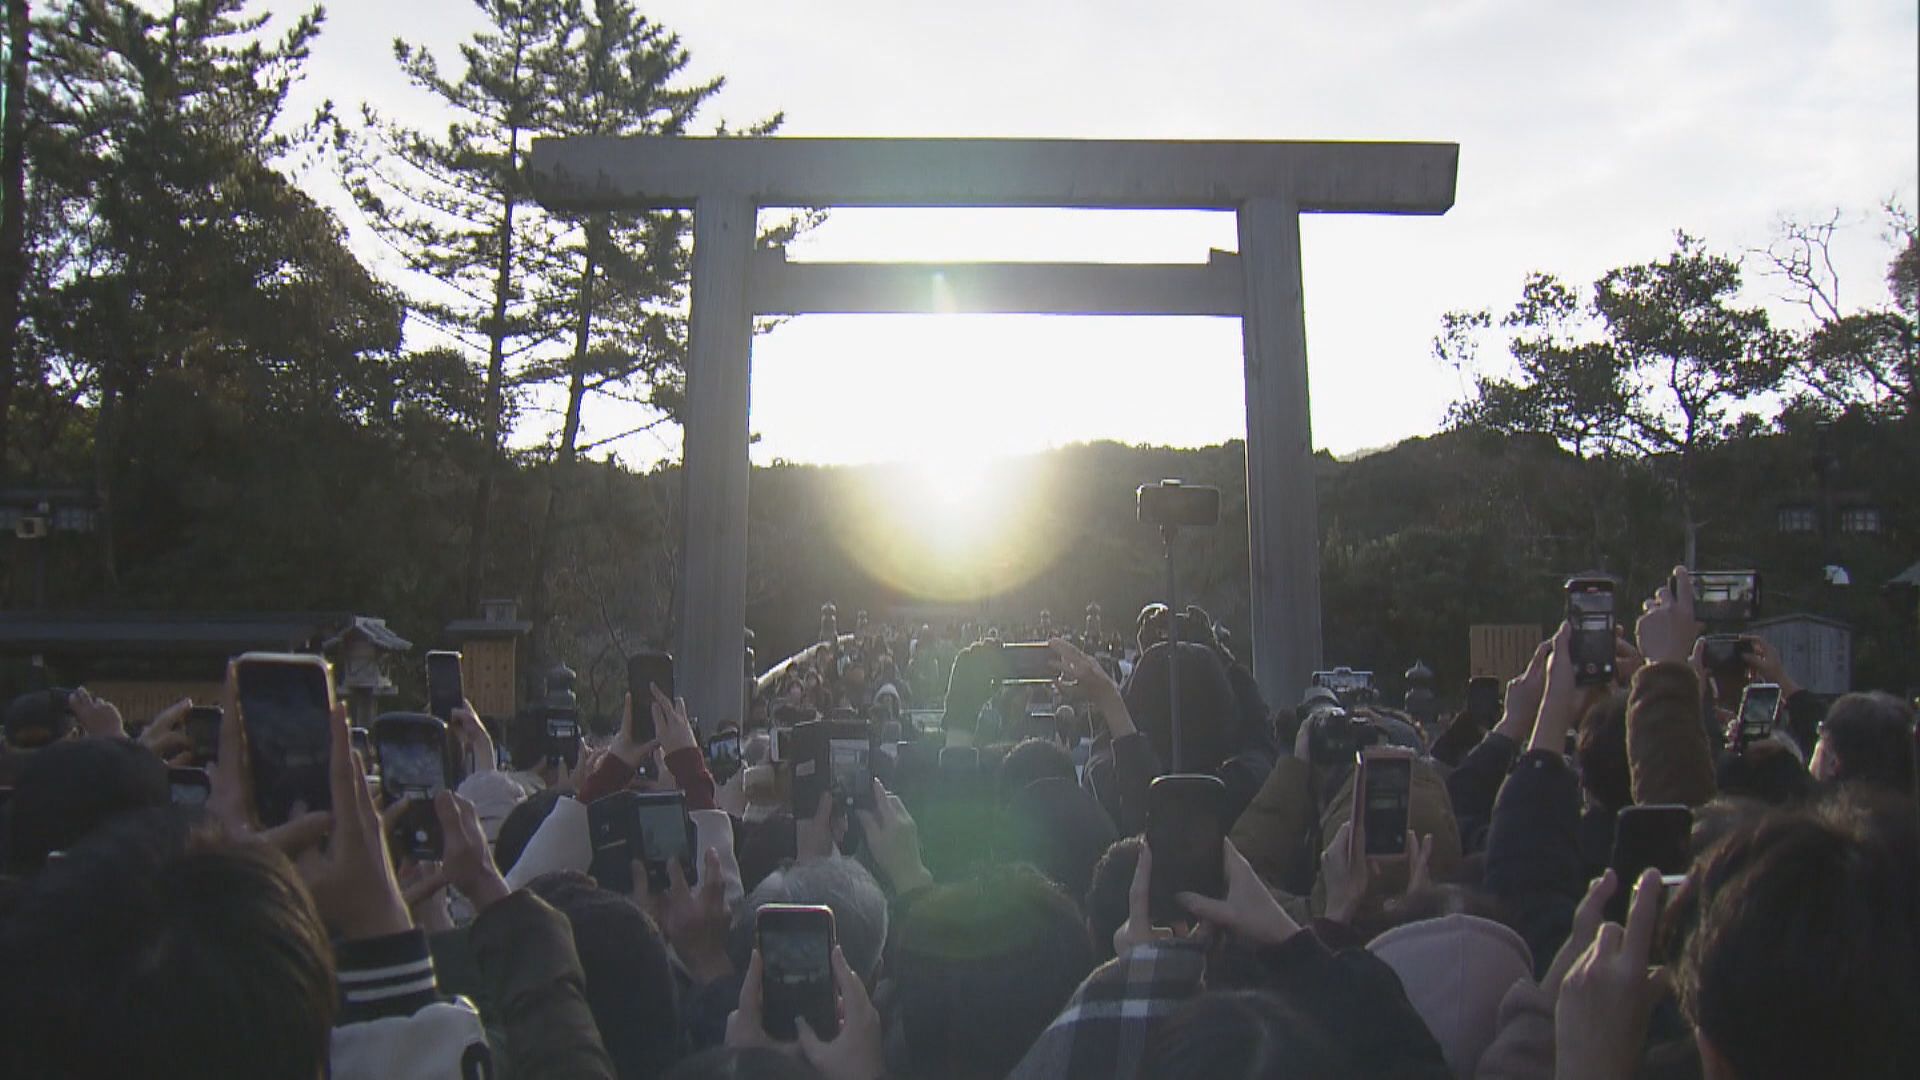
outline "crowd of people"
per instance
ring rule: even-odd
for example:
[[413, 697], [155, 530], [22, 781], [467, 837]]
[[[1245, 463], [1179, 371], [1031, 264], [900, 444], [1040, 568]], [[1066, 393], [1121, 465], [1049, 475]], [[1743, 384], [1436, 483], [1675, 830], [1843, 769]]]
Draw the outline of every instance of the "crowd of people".
[[[13, 703], [0, 770], [11, 786], [0, 824], [0, 1076], [519, 1077], [1024, 1078], [1543, 1077], [1920, 1077], [1920, 837], [1913, 707], [1884, 692], [1821, 699], [1795, 686], [1773, 648], [1749, 638], [1733, 666], [1708, 662], [1684, 568], [1619, 635], [1611, 679], [1583, 678], [1567, 625], [1541, 644], [1490, 717], [1467, 712], [1430, 722], [1324, 686], [1272, 704], [1204, 611], [1150, 605], [1117, 643], [1090, 609], [1085, 627], [919, 628], [823, 622], [821, 645], [762, 676], [748, 713], [701, 738], [678, 701], [632, 699], [610, 744], [557, 759], [542, 735], [454, 709], [451, 730], [465, 777], [431, 801], [444, 846], [437, 861], [396, 855], [393, 830], [409, 804], [380, 805], [342, 710], [331, 717], [330, 808], [264, 827], [256, 812], [244, 722], [223, 724], [203, 806], [171, 801], [166, 763], [184, 756], [180, 705], [140, 725], [85, 692]], [[598, 871], [591, 806], [627, 790], [681, 792], [693, 855], [614, 889]], [[1154, 844], [1155, 781], [1168, 773], [1215, 776], [1223, 795], [1217, 888], [1159, 899], [1154, 869], [1192, 860], [1182, 845]], [[831, 910], [831, 1014], [790, 1019], [756, 924], [792, 904]], [[795, 808], [811, 779], [795, 761], [794, 732], [817, 716], [872, 725], [871, 774]], [[1355, 796], [1375, 747], [1410, 760], [1404, 843], [1372, 844]], [[1621, 872], [1618, 839], [1650, 811], [1682, 818], [1681, 864]], [[1752, 734], [1732, 712], [1748, 680], [1781, 687], [1780, 723]], [[716, 770], [715, 746], [732, 740], [738, 767]]]

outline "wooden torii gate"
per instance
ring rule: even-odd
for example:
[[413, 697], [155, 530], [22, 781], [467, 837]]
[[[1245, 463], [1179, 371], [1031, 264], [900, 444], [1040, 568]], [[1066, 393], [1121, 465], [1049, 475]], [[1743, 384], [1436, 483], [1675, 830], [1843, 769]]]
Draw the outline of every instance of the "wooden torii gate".
[[[575, 137], [536, 141], [530, 167], [536, 196], [551, 209], [693, 209], [694, 234], [685, 439], [679, 679], [691, 712], [709, 724], [738, 718], [745, 626], [751, 319], [761, 314], [971, 312], [1049, 314], [1238, 316], [1243, 327], [1253, 664], [1262, 693], [1272, 706], [1297, 700], [1322, 658], [1317, 524], [1304, 324], [1299, 217], [1301, 213], [1441, 214], [1454, 202], [1459, 146], [1437, 143], [772, 138]], [[988, 263], [789, 263], [780, 251], [755, 251], [756, 213], [762, 207], [876, 207], [1029, 207], [1232, 210], [1237, 213], [1239, 254], [1213, 253], [1207, 263], [1164, 265]]]

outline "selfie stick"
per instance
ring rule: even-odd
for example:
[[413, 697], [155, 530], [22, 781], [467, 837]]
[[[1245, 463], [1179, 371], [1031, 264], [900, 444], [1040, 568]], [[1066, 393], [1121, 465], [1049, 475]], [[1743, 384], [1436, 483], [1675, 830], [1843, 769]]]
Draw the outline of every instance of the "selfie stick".
[[1177, 526], [1164, 523], [1161, 527], [1167, 574], [1167, 600], [1169, 620], [1169, 671], [1168, 676], [1170, 704], [1171, 761], [1168, 766], [1173, 773], [1181, 772], [1182, 753], [1180, 707], [1178, 646], [1180, 642], [1174, 547]]

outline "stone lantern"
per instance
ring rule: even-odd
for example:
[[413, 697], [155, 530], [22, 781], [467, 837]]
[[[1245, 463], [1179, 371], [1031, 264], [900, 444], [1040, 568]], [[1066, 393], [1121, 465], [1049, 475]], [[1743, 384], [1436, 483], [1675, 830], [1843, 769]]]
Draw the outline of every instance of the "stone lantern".
[[369, 728], [376, 714], [376, 698], [394, 695], [395, 689], [385, 669], [385, 657], [412, 648], [411, 642], [398, 636], [379, 618], [355, 616], [345, 628], [324, 643], [324, 650], [335, 657], [338, 685], [348, 702], [352, 726]]
[[1405, 673], [1407, 689], [1403, 707], [1423, 731], [1431, 732], [1438, 719], [1438, 704], [1434, 689], [1435, 673], [1421, 661], [1417, 660]]

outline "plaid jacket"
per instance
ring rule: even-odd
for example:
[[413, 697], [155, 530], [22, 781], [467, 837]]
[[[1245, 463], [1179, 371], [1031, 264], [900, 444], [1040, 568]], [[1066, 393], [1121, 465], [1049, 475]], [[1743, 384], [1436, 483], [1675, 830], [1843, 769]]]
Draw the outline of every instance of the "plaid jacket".
[[1056, 1078], [1103, 1080], [1132, 1077], [1143, 1052], [1147, 1033], [1154, 1021], [1173, 1012], [1202, 991], [1208, 952], [1203, 944], [1185, 940], [1149, 943], [1104, 964], [1088, 976], [1053, 1023], [1046, 1029], [1009, 1076], [1009, 1080], [1036, 1080]]

